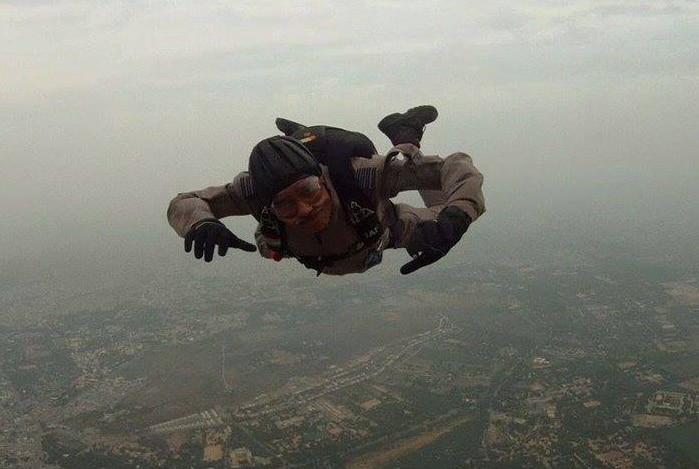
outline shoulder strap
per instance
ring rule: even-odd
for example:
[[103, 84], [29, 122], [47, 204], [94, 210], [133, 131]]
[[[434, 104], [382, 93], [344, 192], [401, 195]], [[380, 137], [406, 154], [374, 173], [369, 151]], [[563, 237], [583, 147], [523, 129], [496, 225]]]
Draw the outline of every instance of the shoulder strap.
[[285, 225], [277, 219], [268, 207], [263, 207], [260, 213], [259, 219], [260, 231], [268, 247], [282, 255], [291, 254], [288, 249], [286, 243]]

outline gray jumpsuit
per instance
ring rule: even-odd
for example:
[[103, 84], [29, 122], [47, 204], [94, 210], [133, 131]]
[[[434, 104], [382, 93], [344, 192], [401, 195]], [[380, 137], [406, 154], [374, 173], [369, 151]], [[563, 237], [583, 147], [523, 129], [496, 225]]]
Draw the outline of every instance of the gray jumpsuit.
[[[394, 148], [385, 156], [375, 156], [371, 158], [354, 158], [352, 162], [357, 182], [373, 196], [384, 235], [375, 245], [366, 247], [343, 259], [337, 260], [322, 270], [324, 274], [337, 275], [363, 272], [369, 268], [368, 256], [371, 251], [388, 247], [405, 248], [418, 222], [436, 219], [440, 210], [447, 206], [455, 206], [467, 213], [474, 222], [486, 210], [482, 190], [483, 176], [474, 166], [471, 157], [464, 153], [455, 153], [443, 158], [436, 156], [424, 156], [413, 144], [401, 144]], [[256, 198], [247, 172], [241, 172], [229, 184], [179, 194], [170, 202], [167, 213], [169, 224], [182, 237], [199, 221], [237, 215], [252, 215], [259, 219], [261, 204]], [[295, 231], [292, 226], [286, 229], [286, 243], [290, 251], [299, 256], [336, 256], [347, 252], [359, 242], [356, 231], [346, 220], [337, 195], [328, 176], [327, 168], [321, 167], [333, 200], [333, 211], [328, 225], [320, 232], [310, 235]], [[402, 191], [419, 190], [426, 207], [420, 208], [402, 203], [393, 204], [390, 199]], [[268, 250], [258, 228], [256, 239], [261, 255], [266, 256]], [[397, 158], [401, 153], [404, 158]]]

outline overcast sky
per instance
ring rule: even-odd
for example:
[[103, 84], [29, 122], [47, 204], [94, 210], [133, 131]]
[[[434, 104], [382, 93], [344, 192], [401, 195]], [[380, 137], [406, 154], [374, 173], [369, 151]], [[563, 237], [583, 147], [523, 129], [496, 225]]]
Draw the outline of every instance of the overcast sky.
[[96, 245], [122, 246], [123, 238], [158, 237], [163, 245], [181, 245], [165, 221], [166, 204], [175, 193], [227, 182], [245, 167], [250, 148], [259, 140], [275, 133], [274, 117], [283, 116], [309, 124], [328, 124], [364, 131], [385, 151], [390, 145], [375, 127], [383, 115], [427, 102], [439, 108], [440, 119], [428, 128], [423, 147], [428, 154], [466, 150], [485, 174], [489, 211], [482, 223], [536, 223], [550, 213], [571, 213], [583, 217], [662, 220], [666, 212], [679, 219], [698, 217], [699, 99], [699, 4], [695, 1], [492, 1], [473, 6], [459, 0], [386, 1], [46, 1], [0, 1], [0, 240], [0, 260], [38, 255], [53, 249], [94, 249]]

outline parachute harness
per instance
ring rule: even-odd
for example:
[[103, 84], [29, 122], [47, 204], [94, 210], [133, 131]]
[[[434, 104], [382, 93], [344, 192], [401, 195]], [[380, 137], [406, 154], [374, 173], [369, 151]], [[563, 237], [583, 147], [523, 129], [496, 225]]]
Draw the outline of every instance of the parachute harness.
[[363, 188], [361, 182], [371, 189], [376, 169], [368, 168], [355, 172], [351, 164], [351, 157], [371, 158], [376, 153], [376, 149], [368, 138], [362, 134], [332, 127], [314, 126], [300, 129], [293, 137], [304, 143], [319, 163], [327, 166], [330, 178], [340, 201], [346, 220], [355, 230], [359, 239], [345, 253], [323, 256], [301, 256], [292, 252], [286, 242], [285, 226], [270, 210], [267, 206], [263, 207], [259, 219], [261, 232], [270, 249], [284, 255], [294, 257], [305, 266], [314, 270], [320, 275], [325, 267], [331, 266], [336, 262], [352, 257], [369, 246], [374, 245], [367, 257], [366, 267], [370, 268], [380, 263], [382, 259], [383, 243], [381, 225], [376, 212], [376, 204]]

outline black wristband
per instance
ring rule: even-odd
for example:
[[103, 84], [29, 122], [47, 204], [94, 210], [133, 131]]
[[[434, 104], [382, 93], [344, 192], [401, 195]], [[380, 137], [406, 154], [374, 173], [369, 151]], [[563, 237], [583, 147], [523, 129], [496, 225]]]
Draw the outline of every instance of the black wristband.
[[471, 218], [467, 213], [455, 206], [448, 206], [441, 211], [438, 216], [438, 221], [441, 223], [450, 223], [454, 228], [456, 237], [460, 239], [467, 230], [472, 222]]

